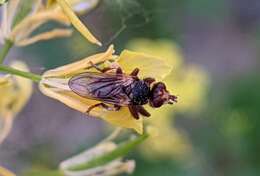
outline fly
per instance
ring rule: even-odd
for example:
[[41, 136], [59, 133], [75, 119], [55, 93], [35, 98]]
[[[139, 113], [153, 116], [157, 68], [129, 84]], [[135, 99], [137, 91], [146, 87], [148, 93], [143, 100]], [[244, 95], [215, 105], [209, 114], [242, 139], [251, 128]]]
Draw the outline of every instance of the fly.
[[139, 69], [137, 68], [132, 71], [129, 75], [124, 73], [120, 67], [118, 67], [115, 73], [108, 72], [111, 68], [100, 69], [99, 67], [91, 62], [90, 64], [100, 72], [85, 72], [75, 76], [70, 79], [68, 84], [71, 90], [75, 93], [82, 97], [86, 98], [100, 101], [101, 102], [89, 107], [86, 112], [88, 113], [92, 110], [97, 107], [101, 107], [109, 111], [118, 111], [122, 107], [127, 107], [132, 115], [135, 119], [139, 119], [140, 115], [148, 117], [150, 116], [150, 113], [142, 106], [149, 103], [150, 106], [154, 108], [158, 108], [165, 104], [172, 104], [177, 101], [177, 97], [171, 94], [167, 91], [166, 86], [163, 82], [155, 82], [155, 79], [150, 77], [142, 79], [141, 80], [138, 76]]

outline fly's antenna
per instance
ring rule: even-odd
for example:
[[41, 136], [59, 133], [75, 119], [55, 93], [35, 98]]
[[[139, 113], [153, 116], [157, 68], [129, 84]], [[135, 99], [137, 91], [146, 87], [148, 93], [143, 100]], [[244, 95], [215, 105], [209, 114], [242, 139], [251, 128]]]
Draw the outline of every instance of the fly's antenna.
[[173, 95], [169, 95], [169, 100], [168, 104], [173, 104], [174, 102], [177, 103], [177, 101], [178, 97]]

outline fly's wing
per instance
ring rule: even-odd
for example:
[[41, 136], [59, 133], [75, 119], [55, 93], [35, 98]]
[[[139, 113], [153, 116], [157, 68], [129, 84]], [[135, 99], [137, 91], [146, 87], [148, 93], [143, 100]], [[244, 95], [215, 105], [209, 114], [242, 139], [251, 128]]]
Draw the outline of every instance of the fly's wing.
[[80, 96], [91, 99], [96, 100], [98, 100], [107, 103], [113, 104], [117, 104], [122, 106], [126, 106], [130, 103], [130, 99], [128, 97], [124, 92], [122, 88], [124, 87], [128, 87], [134, 80], [131, 76], [126, 75], [108, 74], [92, 72], [86, 72], [73, 77], [69, 80], [69, 86], [73, 92], [74, 92]]

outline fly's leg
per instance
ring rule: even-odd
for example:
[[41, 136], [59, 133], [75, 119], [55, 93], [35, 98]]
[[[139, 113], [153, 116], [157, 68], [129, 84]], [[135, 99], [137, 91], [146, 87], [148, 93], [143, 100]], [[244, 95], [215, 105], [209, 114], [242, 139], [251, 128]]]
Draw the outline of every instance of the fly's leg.
[[95, 64], [91, 61], [88, 63], [90, 63], [92, 67], [93, 67], [97, 70], [102, 73], [104, 73], [113, 69], [115, 68], [113, 68], [107, 67], [102, 69], [100, 68]]
[[123, 72], [121, 68], [122, 67], [118, 67], [116, 70], [116, 74], [120, 74], [119, 75], [123, 74]]
[[88, 108], [86, 112], [88, 115], [91, 111], [91, 110], [95, 109], [93, 108], [101, 107], [107, 110], [108, 111], [117, 111], [122, 107], [118, 105], [114, 105], [114, 107], [109, 106], [103, 103], [99, 103], [94, 105], [93, 105]]
[[137, 111], [144, 116], [148, 117], [152, 116], [151, 115], [143, 106], [139, 105], [137, 106], [136, 107]]
[[[95, 64], [91, 61], [90, 62], [91, 66], [95, 68], [97, 70], [103, 73], [107, 72], [108, 71], [115, 69], [113, 68], [107, 67], [102, 69], [100, 68]], [[123, 72], [121, 68], [119, 66], [116, 70], [116, 74], [123, 74]]]
[[139, 72], [139, 70], [140, 69], [136, 68], [129, 74], [132, 76], [137, 76]]
[[130, 112], [133, 116], [135, 119], [139, 119], [139, 115], [137, 109], [135, 108], [137, 107], [133, 105], [129, 105], [128, 107]]
[[139, 113], [144, 116], [147, 117], [149, 117], [151, 115], [146, 109], [145, 110], [143, 106], [139, 105], [129, 105], [128, 107], [130, 112], [135, 119], [139, 119]]
[[114, 107], [114, 111], [118, 111], [122, 108], [121, 107], [120, 105], [116, 105], [115, 103]]
[[102, 105], [100, 104], [102, 103], [98, 103], [98, 104], [93, 105], [88, 108], [86, 112], [88, 114], [90, 114], [91, 110], [92, 110]]

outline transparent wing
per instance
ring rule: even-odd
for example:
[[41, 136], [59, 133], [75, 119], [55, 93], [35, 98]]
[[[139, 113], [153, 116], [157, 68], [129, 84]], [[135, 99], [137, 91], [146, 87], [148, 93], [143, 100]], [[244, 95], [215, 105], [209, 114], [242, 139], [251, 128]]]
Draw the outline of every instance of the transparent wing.
[[129, 98], [125, 93], [124, 91], [124, 87], [128, 87], [132, 84], [134, 80], [133, 77], [124, 74], [120, 75], [111, 73], [111, 74], [100, 73], [92, 72], [86, 72], [73, 77], [69, 80], [69, 86], [73, 92], [74, 92], [80, 96], [87, 98], [101, 101], [106, 103], [122, 105], [122, 106], [127, 105], [131, 102]]

